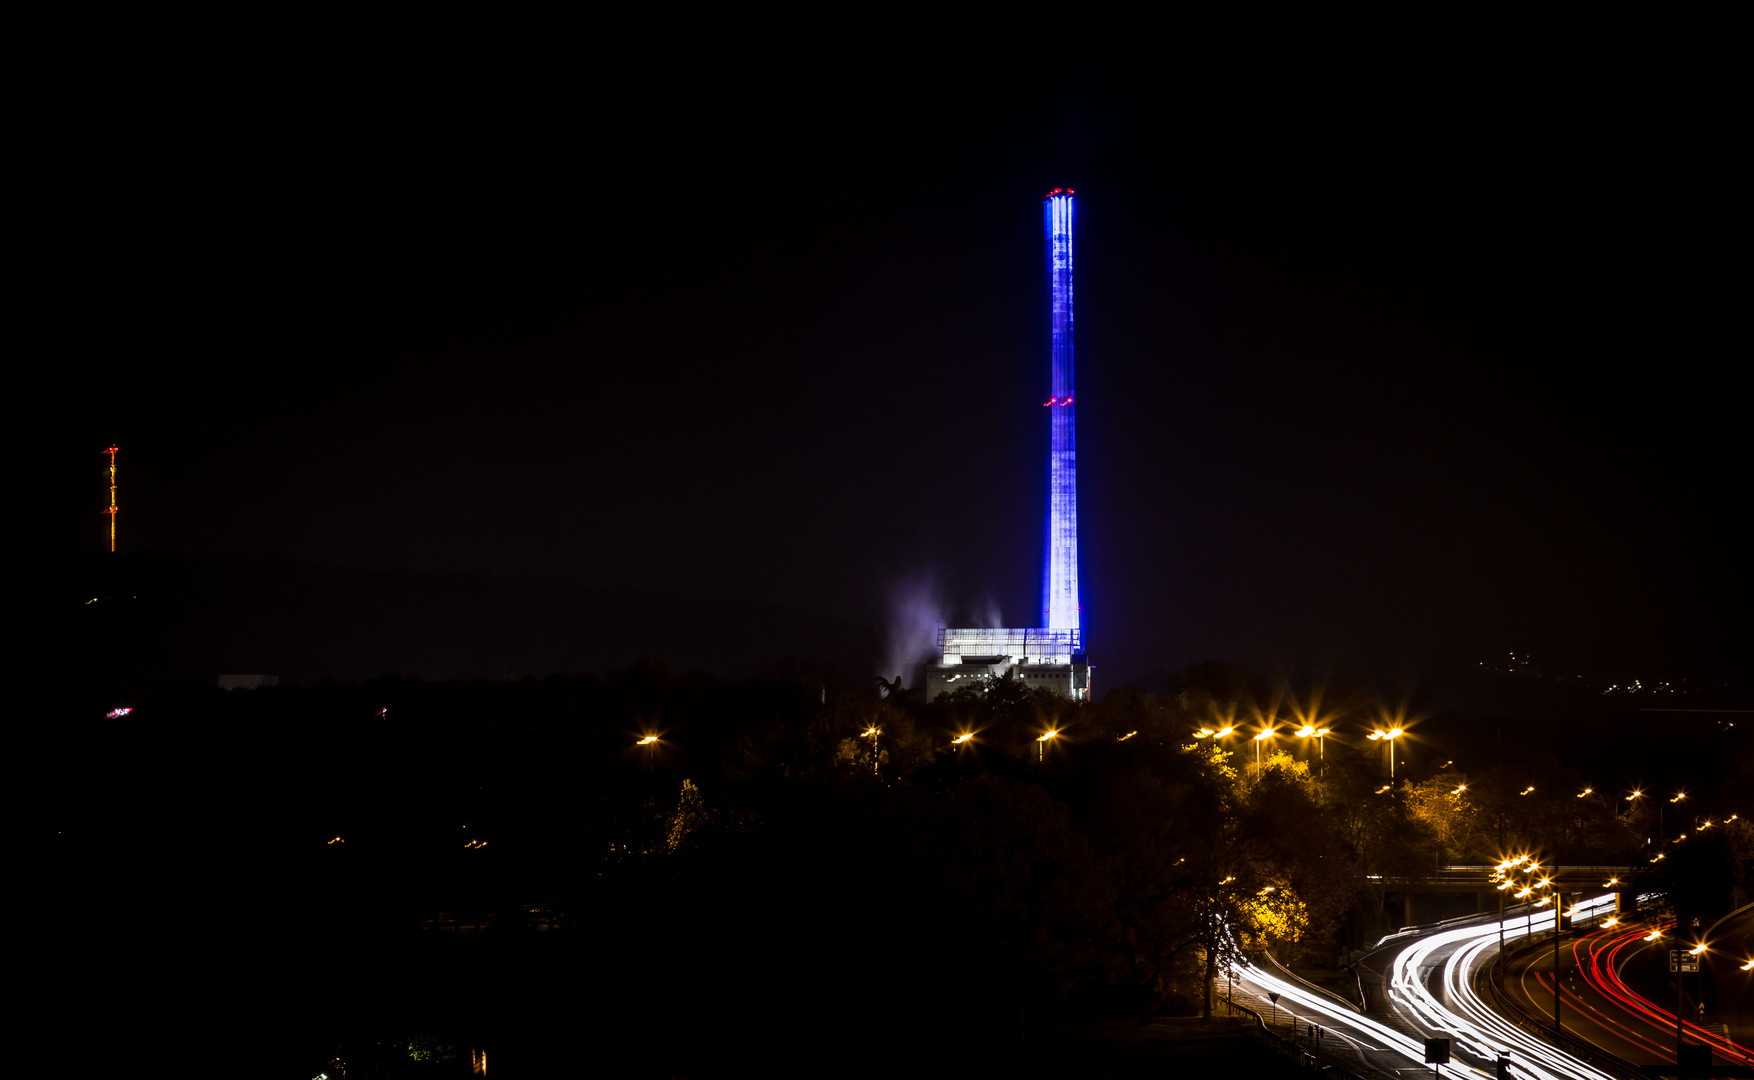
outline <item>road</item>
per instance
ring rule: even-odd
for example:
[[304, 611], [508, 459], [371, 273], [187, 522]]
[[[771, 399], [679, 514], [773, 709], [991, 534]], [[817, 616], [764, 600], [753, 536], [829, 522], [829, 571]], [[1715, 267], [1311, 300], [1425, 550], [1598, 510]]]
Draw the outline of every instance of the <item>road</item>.
[[[1508, 1050], [1515, 1076], [1551, 1080], [1613, 1080], [1607, 1073], [1524, 1032], [1487, 1006], [1473, 992], [1473, 974], [1497, 954], [1501, 929], [1495, 916], [1480, 916], [1397, 937], [1360, 962], [1373, 971], [1379, 986], [1369, 992], [1369, 1011], [1361, 1011], [1300, 983], [1250, 964], [1239, 964], [1234, 971], [1234, 997], [1270, 1020], [1278, 1012], [1280, 1033], [1289, 1037], [1290, 1024], [1297, 1024], [1300, 1043], [1309, 1044], [1304, 1025], [1317, 1022], [1330, 1033], [1322, 1039], [1325, 1058], [1362, 1075], [1384, 1077], [1431, 1075], [1432, 1067], [1424, 1062], [1425, 1038], [1449, 1038], [1453, 1060], [1439, 1071], [1442, 1076], [1492, 1078], [1498, 1053]], [[1520, 911], [1505, 919], [1502, 932], [1507, 944], [1528, 934], [1532, 926]], [[1578, 906], [1579, 919], [1613, 909], [1612, 895], [1588, 899]], [[1265, 996], [1270, 992], [1281, 995], [1276, 1005]]]
[[[1652, 993], [1663, 980], [1668, 950], [1676, 945], [1669, 933], [1652, 939], [1649, 933], [1670, 928], [1639, 924], [1594, 930], [1562, 940], [1558, 958], [1562, 976], [1559, 1010], [1562, 1026], [1569, 1033], [1637, 1065], [1674, 1064], [1676, 1039], [1674, 1001], [1670, 996], [1665, 1007], [1639, 991], [1639, 986]], [[1754, 1067], [1754, 1055], [1746, 1043], [1746, 975], [1737, 980], [1727, 956], [1720, 961], [1719, 992], [1728, 996], [1718, 1010], [1734, 1024], [1728, 1035], [1689, 1022], [1686, 1027], [1686, 1042], [1711, 1045], [1716, 1062]], [[1513, 957], [1506, 974], [1505, 993], [1530, 1013], [1550, 1021], [1554, 1011], [1554, 951], [1545, 948]], [[1720, 937], [1734, 940], [1738, 928], [1731, 924]], [[1686, 983], [1690, 990], [1697, 985], [1690, 975]]]

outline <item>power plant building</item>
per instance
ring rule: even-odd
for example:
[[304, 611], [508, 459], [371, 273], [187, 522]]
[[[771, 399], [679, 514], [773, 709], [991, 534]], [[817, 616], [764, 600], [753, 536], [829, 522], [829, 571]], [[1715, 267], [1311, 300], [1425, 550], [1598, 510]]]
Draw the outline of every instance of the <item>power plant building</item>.
[[1048, 506], [1040, 628], [942, 628], [938, 633], [939, 661], [927, 666], [926, 700], [969, 686], [980, 685], [1011, 675], [1029, 686], [1052, 690], [1075, 700], [1089, 699], [1090, 671], [1083, 640], [1079, 599], [1073, 311], [1073, 272], [1074, 201], [1071, 189], [1055, 189], [1044, 199], [1044, 222], [1051, 290], [1051, 387], [1047, 407], [1050, 427]]

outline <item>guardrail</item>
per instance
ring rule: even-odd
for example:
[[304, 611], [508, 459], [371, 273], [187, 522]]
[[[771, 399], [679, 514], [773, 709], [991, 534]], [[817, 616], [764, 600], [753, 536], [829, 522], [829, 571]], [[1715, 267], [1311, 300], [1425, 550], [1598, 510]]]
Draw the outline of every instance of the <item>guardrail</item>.
[[1336, 1064], [1321, 1065], [1321, 1055], [1312, 1051], [1272, 1030], [1258, 1012], [1225, 998], [1214, 996], [1214, 1012], [1221, 1008], [1228, 1011], [1231, 1015], [1253, 1019], [1258, 1026], [1255, 1033], [1265, 1040], [1269, 1048], [1296, 1059], [1300, 1065], [1315, 1066], [1319, 1075], [1333, 1077], [1339, 1080], [1364, 1080], [1356, 1074]]
[[1503, 952], [1490, 964], [1479, 969], [1474, 976], [1476, 994], [1491, 1002], [1495, 1010], [1527, 1033], [1557, 1046], [1561, 1049], [1622, 1080], [1644, 1080], [1649, 1075], [1646, 1070], [1580, 1039], [1553, 1028], [1552, 1024], [1533, 1015], [1499, 990], [1501, 967], [1508, 959], [1546, 944], [1545, 940], [1525, 940], [1520, 947]]
[[1364, 1008], [1357, 1002], [1350, 1001], [1338, 993], [1319, 986], [1297, 975], [1268, 951], [1264, 951], [1263, 956], [1286, 980], [1296, 983], [1313, 993], [1339, 1004], [1353, 1012], [1362, 1012]]

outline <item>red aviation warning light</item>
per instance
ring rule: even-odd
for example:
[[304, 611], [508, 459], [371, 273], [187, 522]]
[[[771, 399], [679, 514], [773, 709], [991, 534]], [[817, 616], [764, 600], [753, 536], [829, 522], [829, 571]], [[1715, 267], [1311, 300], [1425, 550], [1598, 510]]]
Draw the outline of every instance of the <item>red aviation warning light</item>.
[[1048, 192], [1044, 197], [1044, 201], [1051, 199], [1057, 196], [1070, 196], [1075, 194], [1074, 190], [1069, 188], [1055, 188]]
[[103, 512], [109, 517], [109, 549], [113, 554], [116, 549], [116, 516], [118, 512], [116, 497], [116, 478], [117, 474], [116, 459], [119, 446], [113, 445], [101, 452], [109, 456], [108, 474], [109, 484], [109, 505]]

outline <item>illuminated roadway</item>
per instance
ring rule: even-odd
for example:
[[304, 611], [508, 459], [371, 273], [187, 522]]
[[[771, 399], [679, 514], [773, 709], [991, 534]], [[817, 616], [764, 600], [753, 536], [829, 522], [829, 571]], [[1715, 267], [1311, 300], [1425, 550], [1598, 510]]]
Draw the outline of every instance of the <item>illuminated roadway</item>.
[[[1490, 915], [1440, 925], [1421, 932], [1399, 935], [1359, 963], [1380, 971], [1382, 985], [1369, 994], [1369, 1012], [1362, 1012], [1308, 986], [1251, 964], [1239, 964], [1234, 971], [1236, 999], [1270, 1020], [1279, 1013], [1279, 1034], [1290, 1036], [1294, 1027], [1298, 1042], [1308, 1047], [1306, 1024], [1320, 1024], [1328, 1033], [1322, 1040], [1323, 1058], [1363, 1075], [1384, 1077], [1432, 1073], [1424, 1061], [1424, 1039], [1437, 1036], [1451, 1040], [1451, 1062], [1440, 1071], [1445, 1076], [1492, 1078], [1498, 1053], [1509, 1049], [1515, 1077], [1613, 1080], [1607, 1073], [1524, 1032], [1492, 1009], [1473, 992], [1473, 974], [1498, 954], [1500, 923]], [[1575, 910], [1579, 919], [1613, 911], [1614, 897], [1607, 895], [1583, 901]], [[1522, 912], [1504, 919], [1503, 932], [1507, 944], [1529, 934], [1529, 922]], [[1264, 996], [1271, 991], [1281, 995], [1276, 1007]], [[1534, 927], [1539, 930], [1541, 910], [1536, 908]]]
[[[1565, 1031], [1638, 1066], [1675, 1064], [1675, 1021], [1672, 996], [1665, 994], [1667, 1007], [1642, 995], [1624, 977], [1627, 968], [1661, 972], [1674, 941], [1669, 935], [1646, 941], [1651, 924], [1594, 930], [1562, 943], [1560, 957], [1564, 977], [1560, 1015]], [[1553, 950], [1541, 949], [1513, 958], [1506, 973], [1505, 992], [1520, 1006], [1549, 1023], [1553, 1012]], [[1754, 1067], [1754, 1053], [1748, 1049], [1748, 1020], [1732, 1021], [1729, 1036], [1688, 1023], [1687, 1042], [1710, 1044], [1717, 1062]], [[1745, 909], [1720, 925], [1724, 933], [1710, 935], [1715, 941], [1745, 940], [1754, 909]], [[1734, 1018], [1746, 1015], [1748, 987], [1745, 979], [1740, 982], [1739, 998], [1719, 1002], [1718, 1014]], [[1719, 993], [1738, 994], [1737, 981], [1719, 975]]]

